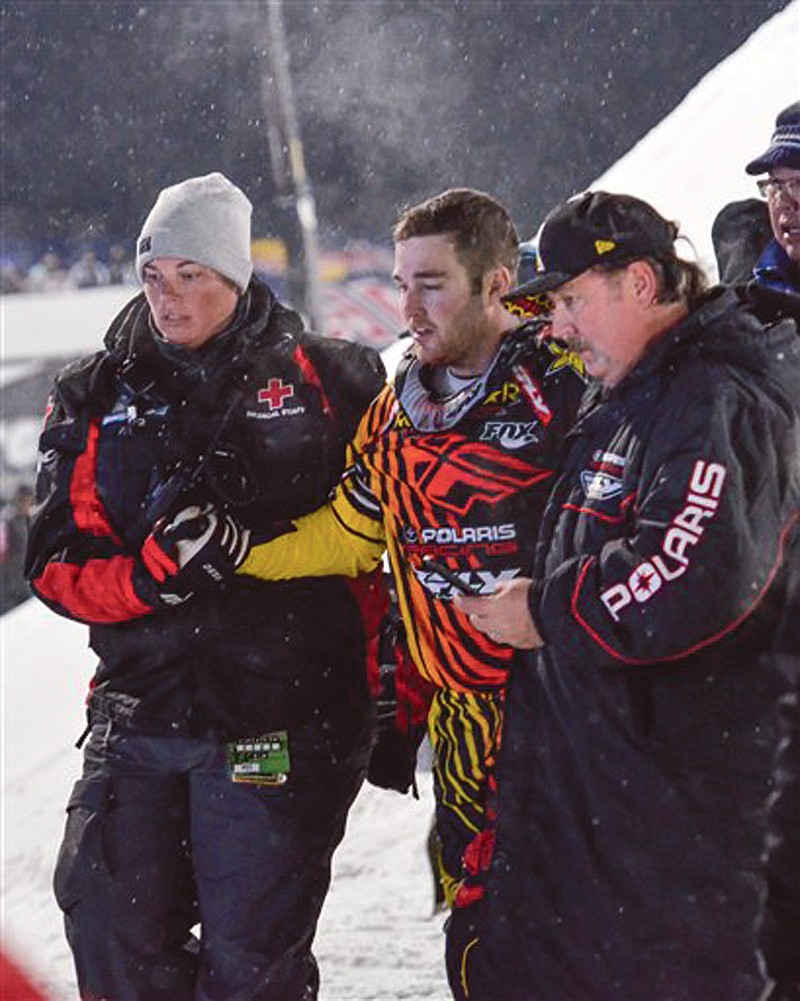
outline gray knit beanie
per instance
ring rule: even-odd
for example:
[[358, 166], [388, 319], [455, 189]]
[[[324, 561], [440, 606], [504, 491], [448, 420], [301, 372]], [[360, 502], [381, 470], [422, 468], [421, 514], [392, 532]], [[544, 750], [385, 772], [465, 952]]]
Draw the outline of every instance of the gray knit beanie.
[[218, 171], [199, 177], [191, 178], [162, 190], [143, 225], [136, 247], [136, 272], [141, 282], [145, 263], [156, 258], [166, 257], [190, 260], [214, 269], [235, 283], [242, 291], [247, 287], [252, 273], [250, 223], [253, 206], [243, 192]]

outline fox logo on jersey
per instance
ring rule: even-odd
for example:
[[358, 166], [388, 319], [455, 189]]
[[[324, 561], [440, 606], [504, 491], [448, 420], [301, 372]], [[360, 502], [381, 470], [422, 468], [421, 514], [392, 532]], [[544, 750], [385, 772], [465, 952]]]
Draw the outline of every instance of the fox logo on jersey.
[[496, 442], [501, 448], [513, 450], [538, 442], [537, 422], [487, 422], [481, 435], [481, 440]]

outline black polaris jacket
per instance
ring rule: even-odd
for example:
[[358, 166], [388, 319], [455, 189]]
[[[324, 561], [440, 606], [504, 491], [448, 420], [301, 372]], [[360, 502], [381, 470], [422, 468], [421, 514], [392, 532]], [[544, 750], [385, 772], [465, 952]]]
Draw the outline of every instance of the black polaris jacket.
[[27, 575], [36, 594], [56, 612], [90, 624], [90, 645], [100, 658], [93, 689], [151, 729], [214, 728], [224, 735], [244, 736], [321, 715], [343, 715], [366, 692], [364, 619], [371, 611], [360, 598], [379, 598], [370, 587], [354, 588], [340, 577], [273, 583], [238, 576], [222, 592], [196, 597], [177, 607], [164, 607], [139, 552], [155, 519], [191, 502], [211, 501], [234, 512], [255, 534], [321, 506], [342, 471], [345, 448], [365, 408], [385, 382], [382, 361], [372, 349], [307, 333], [298, 315], [279, 304], [265, 285], [252, 281], [230, 328], [193, 353], [168, 344], [155, 335], [144, 295], [134, 298], [113, 322], [105, 338], [105, 350], [69, 366], [57, 377], [40, 443], [37, 503], [28, 546]]
[[565, 444], [566, 455], [542, 525], [531, 608], [547, 645], [512, 669], [499, 767], [498, 833], [488, 898], [486, 930], [471, 956], [470, 998], [512, 1001], [751, 1001], [761, 993], [755, 930], [762, 890], [765, 804], [772, 785], [777, 699], [788, 683], [783, 670], [800, 652], [777, 648], [799, 635], [785, 621], [800, 592], [800, 337], [789, 319], [765, 329], [732, 290], [715, 293], [651, 349], [636, 370], [611, 391], [591, 394]]

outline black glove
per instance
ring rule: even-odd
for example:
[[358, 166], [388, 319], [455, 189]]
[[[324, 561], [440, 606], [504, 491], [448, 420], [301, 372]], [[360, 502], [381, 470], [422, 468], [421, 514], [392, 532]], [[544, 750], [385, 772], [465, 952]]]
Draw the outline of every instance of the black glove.
[[393, 660], [396, 628], [400, 626], [399, 619], [395, 622], [392, 616], [388, 616], [382, 625], [381, 638], [381, 664], [379, 670], [380, 692], [375, 701], [376, 711], [376, 724], [373, 743], [366, 776], [369, 783], [380, 788], [393, 790], [406, 794], [412, 788], [415, 798], [419, 798], [415, 780], [418, 751], [426, 733], [426, 724], [399, 719], [396, 685], [397, 662]]
[[415, 798], [419, 798], [416, 789], [415, 778], [418, 750], [426, 733], [425, 725], [412, 725], [408, 731], [402, 731], [396, 725], [394, 719], [379, 719], [375, 737], [368, 765], [367, 778], [369, 783], [380, 788], [394, 790], [405, 794], [413, 788]]
[[180, 511], [169, 520], [161, 518], [142, 546], [142, 558], [150, 574], [156, 582], [160, 601], [167, 605], [181, 604], [196, 593], [215, 589], [225, 584], [244, 560], [249, 550], [250, 531], [228, 514], [207, 505], [202, 508], [192, 505]]

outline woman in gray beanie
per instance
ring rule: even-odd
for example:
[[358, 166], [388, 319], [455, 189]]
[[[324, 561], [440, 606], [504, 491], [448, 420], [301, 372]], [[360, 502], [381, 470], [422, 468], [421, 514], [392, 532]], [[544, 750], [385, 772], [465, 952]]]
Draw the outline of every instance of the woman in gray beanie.
[[216, 172], [162, 190], [137, 239], [136, 270], [145, 287], [112, 322], [101, 351], [66, 368], [56, 379], [41, 440], [36, 502], [26, 572], [36, 595], [56, 612], [85, 623], [99, 663], [90, 688], [83, 774], [74, 787], [54, 882], [83, 998], [119, 1001], [306, 1001], [317, 997], [318, 974], [310, 946], [329, 881], [331, 858], [365, 771], [373, 724], [365, 664], [384, 597], [379, 580], [330, 578], [271, 583], [234, 575], [251, 539], [282, 531], [290, 519], [321, 506], [342, 471], [346, 444], [385, 377], [379, 357], [368, 348], [315, 336], [251, 273], [249, 200], [232, 182]]

